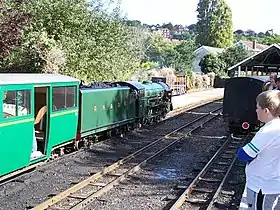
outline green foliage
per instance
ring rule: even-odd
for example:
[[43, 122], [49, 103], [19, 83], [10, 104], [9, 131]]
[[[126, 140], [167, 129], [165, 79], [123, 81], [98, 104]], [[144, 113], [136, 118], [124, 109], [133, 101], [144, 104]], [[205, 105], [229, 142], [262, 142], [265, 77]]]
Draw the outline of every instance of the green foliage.
[[208, 54], [202, 59], [200, 63], [201, 69], [202, 72], [206, 74], [212, 72], [214, 72], [216, 74], [221, 73], [219, 72], [224, 71], [226, 65], [224, 61], [219, 58], [220, 57], [212, 54]]
[[[0, 72], [36, 72], [59, 73], [76, 77], [86, 81], [112, 81], [129, 79], [136, 72], [154, 68], [156, 65], [175, 68], [177, 73], [191, 75], [194, 57], [193, 51], [197, 48], [195, 40], [198, 44], [226, 48], [225, 52], [217, 56], [211, 55], [205, 57], [201, 62], [202, 68], [205, 73], [214, 71], [217, 75], [224, 74], [226, 69], [249, 56], [242, 47], [228, 48], [233, 42], [231, 11], [224, 0], [200, 0], [198, 4], [198, 23], [189, 26], [187, 32], [182, 25], [175, 25], [171, 23], [163, 24], [162, 27], [170, 29], [173, 37], [183, 41], [174, 42], [165, 38], [159, 32], [148, 33], [148, 25], [136, 20], [127, 20], [121, 17], [118, 5], [110, 14], [106, 9], [106, 5], [113, 4], [114, 0], [32, 0], [22, 3], [18, 1], [5, 1], [4, 6], [0, 11]], [[251, 30], [246, 31], [238, 30], [235, 34], [235, 40], [244, 39], [266, 44], [280, 43], [280, 37], [271, 31], [256, 33]], [[158, 23], [156, 27], [161, 27]]]
[[193, 67], [194, 55], [194, 53], [193, 53], [196, 47], [195, 42], [194, 40], [187, 40], [183, 42], [175, 47], [175, 52], [173, 56], [173, 61], [174, 62], [170, 63], [172, 67], [176, 69], [178, 73], [186, 74], [191, 71], [192, 71]]
[[87, 81], [108, 80], [112, 81], [128, 79], [137, 69], [137, 64], [143, 56], [144, 52], [144, 45], [142, 41], [138, 39], [142, 32], [123, 24], [117, 8], [111, 14], [103, 12], [100, 0], [90, 2], [91, 10], [89, 9], [87, 0], [32, 0], [25, 3], [22, 8], [24, 12], [31, 15], [32, 19], [31, 26], [25, 28], [22, 32], [22, 36], [21, 45], [15, 48], [11, 54], [2, 64], [7, 69], [12, 69], [18, 72], [26, 71], [31, 72], [51, 72], [60, 73], [73, 76]]
[[280, 36], [278, 35], [274, 35], [270, 36], [267, 36], [263, 37], [262, 42], [264, 44], [270, 45], [275, 44], [280, 44]]
[[147, 62], [143, 62], [141, 65], [141, 69], [145, 70], [149, 70], [157, 67], [159, 65], [157, 63], [148, 61]]
[[151, 61], [159, 63], [161, 67], [165, 66], [166, 67], [171, 67], [175, 69], [179, 73], [185, 74], [187, 71], [192, 70], [193, 64], [194, 55], [193, 53], [196, 47], [195, 42], [194, 40], [190, 39], [181, 42], [176, 44], [166, 39], [161, 35], [158, 33], [152, 33], [150, 37], [148, 39], [147, 54], [147, 59]]
[[137, 27], [141, 27], [142, 26], [141, 21], [135, 20], [125, 20], [124, 23], [129, 26]]
[[198, 14], [198, 21], [196, 27], [197, 33], [197, 44], [221, 48], [229, 47], [233, 42], [232, 19], [232, 14], [231, 10], [224, 0], [200, 0], [198, 4], [197, 10]]
[[[31, 73], [34, 72], [38, 73], [43, 71], [46, 63], [49, 63], [49, 61], [46, 62], [46, 58], [49, 56], [49, 52], [52, 52], [52, 49], [56, 49], [55, 41], [48, 38], [46, 33], [33, 32], [31, 33], [23, 34], [22, 40], [22, 44], [14, 49], [10, 55], [1, 62], [1, 72], [15, 72], [19, 73], [20, 72], [24, 73], [27, 72]], [[56, 63], [55, 59], [53, 62]]]
[[20, 44], [21, 33], [21, 29], [25, 26], [29, 24], [30, 20], [30, 18], [28, 14], [24, 13], [21, 9], [21, 3], [13, 2], [7, 2], [7, 3], [0, 6], [4, 6], [0, 9], [0, 69], [1, 67], [1, 61], [7, 57], [16, 46]]
[[252, 30], [242, 31], [244, 30], [238, 30], [234, 32], [234, 37], [236, 42], [242, 40], [252, 41], [256, 41], [257, 43], [269, 45], [275, 44], [279, 44], [280, 42], [280, 35], [278, 35], [274, 33], [270, 30], [265, 32], [261, 32], [257, 33]]
[[226, 65], [225, 66], [225, 70], [234, 65], [245, 59], [250, 56], [248, 52], [242, 46], [238, 45], [236, 46], [235, 46], [228, 48], [223, 52], [219, 55], [219, 58], [224, 61]]
[[160, 66], [164, 66], [166, 63], [166, 58], [172, 54], [173, 54], [175, 45], [169, 40], [165, 38], [160, 34], [157, 32], [153, 32], [148, 38], [146, 44], [146, 49], [147, 49], [146, 53], [146, 57], [148, 60], [156, 62], [160, 64]]
[[221, 76], [225, 76], [228, 68], [245, 59], [249, 56], [248, 52], [241, 46], [238, 45], [233, 47], [228, 48], [224, 51], [221, 53], [217, 55], [209, 54], [204, 57], [201, 61], [200, 64], [202, 72], [205, 73], [213, 72], [217, 75]]

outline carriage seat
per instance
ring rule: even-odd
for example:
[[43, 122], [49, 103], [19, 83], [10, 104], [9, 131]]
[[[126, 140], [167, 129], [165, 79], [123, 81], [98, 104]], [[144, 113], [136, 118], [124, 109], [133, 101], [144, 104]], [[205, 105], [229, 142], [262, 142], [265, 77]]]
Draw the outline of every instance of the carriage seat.
[[47, 112], [47, 107], [45, 106], [43, 106], [39, 111], [37, 115], [34, 123], [35, 129], [35, 134], [36, 138], [38, 141], [42, 141], [44, 140], [44, 136], [45, 134], [43, 130], [43, 124], [45, 120], [45, 115], [46, 117], [45, 113]]

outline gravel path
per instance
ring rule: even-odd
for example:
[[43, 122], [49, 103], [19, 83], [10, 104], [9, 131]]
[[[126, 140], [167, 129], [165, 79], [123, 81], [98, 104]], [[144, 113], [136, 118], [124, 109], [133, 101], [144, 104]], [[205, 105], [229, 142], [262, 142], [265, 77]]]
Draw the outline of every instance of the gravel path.
[[[190, 114], [182, 114], [156, 125], [149, 126], [140, 130], [135, 130], [128, 133], [125, 138], [115, 137], [105, 141], [95, 144], [91, 149], [79, 152], [69, 158], [63, 158], [48, 165], [46, 165], [37, 169], [32, 173], [20, 177], [17, 182], [12, 182], [0, 187], [0, 209], [7, 210], [14, 209], [21, 210], [40, 203], [47, 199], [50, 194], [56, 194], [70, 187], [72, 183], [76, 183], [88, 177], [92, 174], [99, 171], [104, 167], [111, 164], [123, 157], [128, 155], [159, 137], [184, 124], [201, 115], [199, 114], [188, 113]], [[214, 103], [203, 107], [192, 110], [196, 112], [208, 112], [222, 105], [219, 103]], [[195, 150], [196, 146], [192, 149]]]
[[[213, 121], [198, 134], [205, 137], [192, 137], [186, 139], [156, 159], [152, 161], [140, 172], [134, 175], [128, 180], [124, 181], [123, 183], [107, 193], [103, 195], [90, 205], [86, 210], [99, 209], [101, 210], [106, 209], [168, 209], [171, 203], [169, 199], [177, 194], [177, 185], [182, 183], [189, 184], [192, 180], [189, 178], [196, 175], [197, 171], [193, 171], [193, 169], [200, 169], [204, 166], [199, 161], [207, 161], [215, 151], [218, 144], [226, 139], [220, 140], [214, 137], [220, 137], [227, 134], [224, 124], [221, 117], [218, 119]], [[206, 157], [205, 154], [209, 154]]]

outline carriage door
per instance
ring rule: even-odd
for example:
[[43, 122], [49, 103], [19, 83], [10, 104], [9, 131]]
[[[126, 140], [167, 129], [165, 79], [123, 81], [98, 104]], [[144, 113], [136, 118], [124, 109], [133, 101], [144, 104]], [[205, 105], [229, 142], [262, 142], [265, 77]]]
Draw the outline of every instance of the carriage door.
[[48, 99], [50, 87], [46, 86], [42, 87], [41, 86], [39, 87], [35, 87], [35, 93], [34, 97], [35, 105], [34, 103], [35, 111], [35, 121], [34, 125], [35, 129], [35, 134], [37, 142], [37, 152], [39, 153], [43, 153], [41, 154], [45, 156], [47, 147], [47, 142], [49, 131], [49, 103]]

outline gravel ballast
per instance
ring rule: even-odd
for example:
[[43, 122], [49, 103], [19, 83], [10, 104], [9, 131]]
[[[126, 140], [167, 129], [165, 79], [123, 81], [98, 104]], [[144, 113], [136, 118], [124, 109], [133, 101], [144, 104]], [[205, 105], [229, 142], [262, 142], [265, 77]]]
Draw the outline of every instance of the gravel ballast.
[[[11, 182], [0, 187], [0, 200], [1, 204], [0, 209], [25, 209], [30, 206], [40, 203], [47, 199], [50, 194], [56, 194], [72, 186], [71, 183], [76, 183], [88, 177], [92, 174], [99, 171], [106, 166], [111, 164], [119, 159], [128, 155], [151, 142], [157, 138], [186, 123], [201, 115], [190, 113], [188, 114], [183, 114], [174, 118], [171, 118], [164, 122], [154, 125], [146, 127], [140, 130], [135, 130], [125, 135], [125, 138], [115, 137], [105, 141], [95, 144], [91, 149], [79, 152], [69, 158], [63, 158], [48, 165], [48, 164], [35, 170], [33, 173], [27, 174], [19, 178], [17, 182]], [[195, 156], [190, 153], [189, 157], [183, 159], [182, 157], [175, 161], [172, 160], [172, 156], [169, 157], [170, 165], [177, 163], [177, 165], [180, 169], [182, 163], [186, 162], [186, 166], [181, 168], [188, 168], [190, 164], [193, 165], [192, 161]], [[222, 105], [219, 103], [215, 103], [193, 110], [193, 112], [208, 112]], [[208, 149], [208, 146], [203, 146], [199, 142], [196, 146], [186, 147], [190, 150], [197, 154]], [[160, 172], [163, 170], [159, 168], [158, 176], [171, 173], [172, 174], [172, 169], [164, 170], [166, 172]], [[179, 151], [183, 150], [184, 146], [180, 145], [176, 147]], [[213, 142], [210, 145], [216, 141], [215, 139], [210, 139], [209, 142]], [[179, 174], [181, 173], [176, 171], [175, 174]], [[123, 189], [120, 191], [124, 192], [127, 191]], [[201, 148], [199, 152], [196, 148]], [[185, 155], [186, 151], [181, 153]], [[149, 179], [144, 178], [147, 182]], [[190, 162], [188, 166], [187, 162]], [[156, 180], [162, 180], [161, 178]]]
[[226, 140], [223, 136], [228, 135], [221, 116], [218, 119], [211, 122], [204, 128], [193, 137], [188, 138], [167, 151], [165, 153], [149, 163], [142, 171], [134, 175], [112, 190], [100, 197], [89, 206], [86, 210], [95, 209], [167, 209], [174, 202], [170, 199], [179, 194], [178, 193], [177, 185], [189, 185], [193, 177], [197, 175], [198, 171], [193, 169], [201, 169], [205, 165], [200, 161], [208, 161], [217, 149], [217, 145]]

